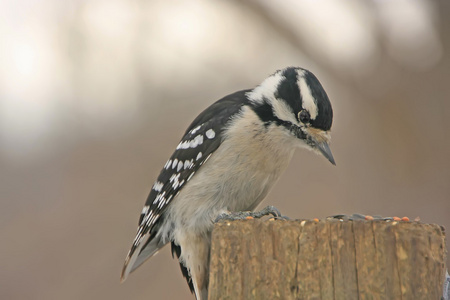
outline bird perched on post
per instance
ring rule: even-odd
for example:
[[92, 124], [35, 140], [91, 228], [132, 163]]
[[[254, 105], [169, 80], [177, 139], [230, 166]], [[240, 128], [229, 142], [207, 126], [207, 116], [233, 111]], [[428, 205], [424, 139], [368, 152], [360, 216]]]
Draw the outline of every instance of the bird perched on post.
[[[296, 148], [302, 147], [322, 154], [334, 165], [334, 159], [328, 145], [333, 115], [331, 104], [325, 91], [316, 77], [306, 69], [290, 67], [274, 73], [255, 88], [236, 92], [217, 101], [201, 113], [187, 129], [175, 151], [166, 163], [153, 186], [140, 216], [137, 233], [126, 259], [121, 276], [122, 282], [133, 271], [170, 241], [173, 253], [178, 257], [182, 272], [197, 300], [207, 299], [209, 257], [211, 234], [215, 220], [227, 214], [232, 218], [240, 211], [253, 211], [263, 199], [288, 165]], [[278, 214], [268, 206], [262, 213], [254, 213], [258, 217], [267, 212]]]

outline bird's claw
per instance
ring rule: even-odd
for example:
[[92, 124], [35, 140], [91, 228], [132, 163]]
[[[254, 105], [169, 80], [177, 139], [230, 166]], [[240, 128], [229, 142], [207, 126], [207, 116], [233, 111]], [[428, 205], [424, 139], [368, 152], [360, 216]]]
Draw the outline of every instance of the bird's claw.
[[216, 223], [222, 220], [231, 220], [229, 221], [237, 220], [241, 220], [249, 218], [261, 218], [265, 216], [271, 215], [276, 219], [289, 220], [289, 218], [285, 216], [282, 215], [278, 209], [273, 206], [268, 206], [257, 212], [245, 211], [236, 212], [224, 213], [220, 214], [215, 220], [215, 224]]

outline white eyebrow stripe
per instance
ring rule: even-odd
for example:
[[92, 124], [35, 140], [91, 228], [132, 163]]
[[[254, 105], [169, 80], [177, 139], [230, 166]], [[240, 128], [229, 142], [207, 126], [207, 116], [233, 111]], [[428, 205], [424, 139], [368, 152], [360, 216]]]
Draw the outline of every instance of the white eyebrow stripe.
[[305, 109], [309, 112], [311, 119], [315, 120], [318, 114], [318, 109], [316, 101], [312, 95], [309, 87], [306, 82], [305, 78], [303, 76], [299, 78], [298, 83], [300, 89], [300, 93], [302, 98], [302, 105], [303, 109]]
[[[263, 102], [265, 97], [272, 96], [274, 93], [277, 89], [280, 83], [284, 78], [280, 72], [277, 73], [267, 78], [258, 86], [251, 91], [247, 93], [246, 94], [249, 100], [250, 100], [257, 103], [261, 103]], [[268, 99], [272, 102], [276, 99], [272, 98], [273, 99]]]
[[298, 122], [292, 109], [284, 100], [279, 99], [272, 102], [272, 108], [275, 115], [277, 117], [282, 120], [285, 120], [290, 122], [294, 124], [298, 123]]

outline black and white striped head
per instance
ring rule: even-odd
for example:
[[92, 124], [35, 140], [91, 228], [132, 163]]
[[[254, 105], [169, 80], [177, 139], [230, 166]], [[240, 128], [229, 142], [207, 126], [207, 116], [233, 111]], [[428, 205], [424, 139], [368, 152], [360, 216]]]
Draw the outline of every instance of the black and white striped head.
[[319, 152], [325, 156], [331, 163], [335, 164], [331, 151], [328, 145], [330, 138], [329, 132], [332, 125], [333, 113], [330, 101], [325, 91], [315, 75], [306, 69], [291, 67], [278, 71], [263, 81], [258, 87], [247, 93], [249, 99], [254, 111], [264, 123], [266, 127], [273, 126], [281, 127], [286, 132], [294, 136], [301, 141], [301, 145]]

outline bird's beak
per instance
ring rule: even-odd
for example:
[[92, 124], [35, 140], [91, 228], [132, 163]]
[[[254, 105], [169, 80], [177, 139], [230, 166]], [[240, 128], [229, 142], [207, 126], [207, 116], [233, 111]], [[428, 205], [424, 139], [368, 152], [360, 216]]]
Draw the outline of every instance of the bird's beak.
[[304, 128], [303, 129], [299, 128], [296, 132], [297, 137], [300, 139], [306, 140], [309, 146], [316, 149], [320, 151], [320, 153], [334, 165], [336, 165], [333, 155], [328, 144], [329, 138], [329, 134], [319, 129], [313, 128]]
[[316, 142], [316, 146], [317, 148], [321, 153], [326, 158], [334, 165], [336, 165], [334, 158], [327, 142], [323, 141], [324, 142]]

